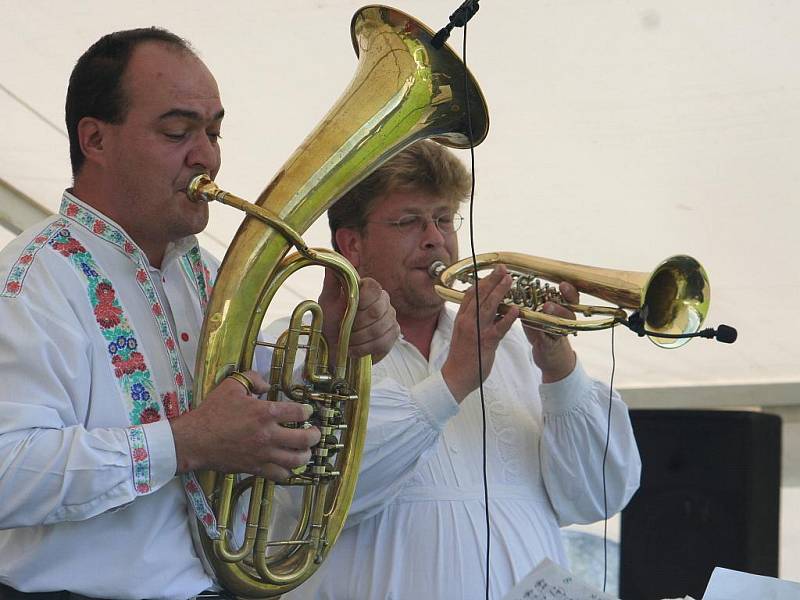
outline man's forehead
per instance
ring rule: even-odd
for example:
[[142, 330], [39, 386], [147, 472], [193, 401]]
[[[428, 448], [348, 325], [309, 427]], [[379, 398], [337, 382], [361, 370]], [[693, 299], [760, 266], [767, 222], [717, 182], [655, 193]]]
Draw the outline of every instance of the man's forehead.
[[453, 202], [448, 199], [428, 191], [420, 190], [396, 190], [377, 200], [373, 207], [373, 211], [375, 210], [411, 213], [447, 211], [456, 211], [458, 207], [457, 203]]
[[221, 111], [220, 96], [216, 81], [204, 63], [195, 55], [186, 49], [159, 42], [146, 42], [137, 46], [134, 50], [124, 76], [123, 83], [131, 99], [147, 102], [163, 102], [169, 104], [163, 111], [176, 110], [194, 110], [198, 107], [186, 105], [199, 102], [206, 107], [207, 118], [214, 118]]

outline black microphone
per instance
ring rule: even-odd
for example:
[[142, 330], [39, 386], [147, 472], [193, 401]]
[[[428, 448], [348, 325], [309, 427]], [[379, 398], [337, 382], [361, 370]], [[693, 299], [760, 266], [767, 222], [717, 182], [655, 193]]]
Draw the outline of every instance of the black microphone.
[[463, 27], [475, 14], [479, 8], [479, 0], [465, 0], [461, 5], [449, 18], [449, 23], [435, 34], [431, 41], [432, 46], [437, 49], [441, 48], [449, 37], [450, 33], [454, 27]]
[[650, 331], [645, 329], [645, 323], [640, 313], [637, 311], [630, 315], [627, 321], [622, 321], [622, 323], [641, 337], [646, 335], [656, 337], [668, 339], [682, 339], [698, 337], [709, 339], [715, 339], [720, 342], [728, 344], [734, 343], [738, 336], [737, 330], [733, 327], [721, 323], [716, 329], [712, 328], [704, 329], [693, 333], [677, 334], [670, 334]]
[[724, 324], [720, 324], [717, 328], [716, 339], [720, 342], [729, 344], [735, 342], [738, 336], [738, 332], [735, 328]]

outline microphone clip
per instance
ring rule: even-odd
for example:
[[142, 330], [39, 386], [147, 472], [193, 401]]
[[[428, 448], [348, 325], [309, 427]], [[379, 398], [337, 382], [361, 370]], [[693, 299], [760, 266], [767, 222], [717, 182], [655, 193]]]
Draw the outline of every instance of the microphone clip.
[[441, 48], [449, 37], [451, 32], [454, 27], [463, 27], [477, 12], [479, 8], [479, 0], [465, 0], [454, 13], [450, 15], [448, 24], [437, 32], [431, 41], [432, 46], [437, 49]]
[[621, 322], [640, 337], [644, 337], [647, 333], [645, 329], [645, 321], [638, 309], [630, 314], [626, 321]]

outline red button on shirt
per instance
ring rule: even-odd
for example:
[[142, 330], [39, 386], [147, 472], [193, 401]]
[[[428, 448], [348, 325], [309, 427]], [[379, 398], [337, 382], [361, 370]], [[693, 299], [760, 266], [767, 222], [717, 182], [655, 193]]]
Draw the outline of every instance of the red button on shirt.
[[187, 342], [189, 341], [189, 337], [188, 333], [182, 331], [181, 336], [182, 341]]

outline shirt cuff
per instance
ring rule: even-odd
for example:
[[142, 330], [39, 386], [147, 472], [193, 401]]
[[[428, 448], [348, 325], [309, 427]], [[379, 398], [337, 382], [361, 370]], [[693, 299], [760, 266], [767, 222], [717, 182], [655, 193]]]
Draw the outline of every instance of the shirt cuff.
[[126, 430], [130, 449], [134, 489], [137, 495], [142, 495], [152, 493], [170, 481], [175, 475], [177, 468], [177, 462], [172, 431], [169, 421], [165, 419], [143, 425], [131, 427]]
[[556, 382], [545, 384], [540, 384], [540, 393], [544, 413], [551, 415], [565, 414], [585, 403], [587, 398], [591, 397], [590, 391], [593, 385], [593, 381], [584, 370], [580, 361], [576, 361], [575, 368], [568, 376]]
[[446, 384], [440, 371], [438, 371], [413, 387], [411, 395], [412, 400], [435, 429], [441, 430], [450, 418], [458, 412], [459, 406]]

